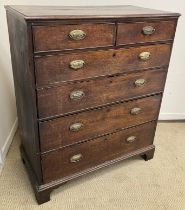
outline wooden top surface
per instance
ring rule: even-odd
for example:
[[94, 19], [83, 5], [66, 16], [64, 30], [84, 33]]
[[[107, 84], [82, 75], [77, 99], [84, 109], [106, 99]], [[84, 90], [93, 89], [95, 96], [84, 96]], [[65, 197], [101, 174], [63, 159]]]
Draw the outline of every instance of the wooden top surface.
[[129, 5], [109, 6], [33, 6], [13, 5], [9, 5], [5, 6], [6, 10], [10, 11], [22, 16], [24, 18], [28, 20], [36, 20], [41, 19], [39, 20], [50, 19], [77, 19], [98, 18], [124, 18], [147, 17], [157, 17], [174, 16], [178, 16], [181, 14], [177, 13], [169, 12], [139, 7]]

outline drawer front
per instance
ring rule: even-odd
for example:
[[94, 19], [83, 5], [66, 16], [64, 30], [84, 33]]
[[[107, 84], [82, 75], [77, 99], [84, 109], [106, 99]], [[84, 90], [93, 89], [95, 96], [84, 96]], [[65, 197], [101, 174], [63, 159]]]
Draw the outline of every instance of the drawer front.
[[76, 114], [63, 117], [60, 118], [39, 123], [40, 135], [40, 143], [42, 152], [78, 142], [97, 137], [99, 135], [110, 133], [116, 130], [123, 128], [140, 124], [144, 122], [153, 120], [157, 118], [161, 100], [161, 95], [155, 95], [157, 96], [148, 97], [141, 99], [135, 100], [106, 107]]
[[126, 44], [139, 43], [149, 42], [162, 41], [173, 40], [175, 32], [176, 25], [176, 21], [162, 21], [160, 22], [147, 22], [127, 23], [118, 23], [117, 40], [117, 45], [122, 45]]
[[104, 139], [107, 140], [107, 159], [111, 160], [112, 159], [117, 158], [124, 154], [128, 154], [129, 153], [145, 147], [151, 145], [153, 142], [154, 132], [155, 134], [156, 121], [153, 121], [148, 123], [121, 131], [110, 135], [105, 136]]
[[41, 156], [42, 160], [43, 179], [45, 183], [77, 173], [89, 168], [96, 166], [110, 159], [120, 157], [124, 155], [139, 149], [143, 148], [152, 144], [153, 140], [155, 126], [156, 122], [151, 122], [153, 123], [148, 123], [143, 125], [117, 132], [111, 135], [105, 136], [91, 141], [65, 148], [45, 154]]
[[91, 107], [94, 107], [110, 103], [115, 101], [119, 101], [139, 96], [158, 92], [163, 91], [166, 75], [166, 70], [159, 69], [157, 70], [143, 71], [143, 72], [120, 76], [104, 78], [95, 80], [91, 80], [82, 82], [66, 84], [50, 88], [40, 89], [37, 92], [39, 117], [43, 118], [56, 115], [73, 112]]
[[[71, 54], [67, 54], [50, 56], [39, 57], [35, 59], [36, 78], [36, 82], [38, 87], [40, 86], [57, 83], [63, 81], [79, 80], [82, 79], [95, 77], [105, 75], [110, 75], [118, 73], [147, 68], [159, 67], [168, 65], [171, 53], [171, 45], [165, 44], [160, 44], [158, 45], [152, 45], [133, 48], [124, 48], [116, 50], [97, 51], [95, 52], [90, 51]], [[143, 52], [147, 52], [151, 55], [145, 61], [141, 56]], [[75, 61], [76, 63], [76, 67], [74, 67]]]
[[110, 23], [106, 24], [89, 24], [69, 25], [37, 26], [33, 26], [34, 44], [34, 48], [35, 52], [44, 51], [60, 50], [71, 49], [76, 49], [87, 48], [107, 46], [112, 46], [114, 42], [114, 38], [115, 24]]

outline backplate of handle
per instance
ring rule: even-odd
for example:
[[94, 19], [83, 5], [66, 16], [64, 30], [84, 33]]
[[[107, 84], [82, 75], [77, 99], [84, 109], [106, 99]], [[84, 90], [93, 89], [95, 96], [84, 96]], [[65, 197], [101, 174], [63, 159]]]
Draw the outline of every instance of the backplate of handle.
[[70, 158], [70, 162], [73, 163], [79, 162], [81, 159], [82, 161], [83, 155], [79, 153], [79, 154], [74, 155]]
[[137, 107], [133, 107], [135, 108], [132, 108], [130, 112], [132, 115], [136, 115], [140, 113], [141, 112], [141, 108]]
[[82, 99], [85, 95], [85, 93], [84, 92], [80, 90], [75, 90], [77, 91], [72, 91], [70, 94], [70, 99], [73, 100], [77, 100]]
[[126, 142], [131, 143], [135, 141], [137, 139], [136, 136], [129, 136], [126, 140]]
[[73, 30], [69, 33], [69, 37], [74, 40], [82, 40], [86, 37], [86, 33], [82, 30], [76, 29], [74, 30]]
[[85, 63], [83, 60], [74, 60], [72, 61], [71, 61], [69, 65], [71, 69], [76, 70], [80, 69], [84, 67]]
[[70, 128], [69, 127], [70, 131], [75, 131], [73, 132], [78, 131], [85, 125], [83, 123], [77, 122], [79, 123], [75, 123], [69, 126], [71, 127]]
[[151, 53], [149, 52], [142, 52], [139, 54], [139, 58], [144, 61], [146, 61], [150, 59], [151, 57]]
[[138, 79], [134, 82], [135, 86], [140, 87], [145, 85], [146, 81], [145, 79], [141, 78], [139, 79]]
[[147, 26], [143, 27], [142, 31], [144, 35], [151, 35], [155, 33], [155, 28], [152, 26]]

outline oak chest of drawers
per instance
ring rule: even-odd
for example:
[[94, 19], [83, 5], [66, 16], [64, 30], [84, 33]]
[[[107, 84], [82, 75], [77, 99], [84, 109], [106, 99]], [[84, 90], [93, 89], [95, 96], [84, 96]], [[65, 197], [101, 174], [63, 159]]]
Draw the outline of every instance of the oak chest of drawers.
[[29, 174], [38, 203], [42, 203], [50, 200], [50, 193], [53, 189], [70, 180], [121, 160], [140, 154], [146, 160], [152, 159], [154, 152], [153, 140], [170, 58], [172, 46], [179, 14], [160, 11], [131, 6], [95, 7], [54, 7], [20, 6], [6, 6], [16, 96], [20, 133], [22, 141], [21, 150], [22, 159]]

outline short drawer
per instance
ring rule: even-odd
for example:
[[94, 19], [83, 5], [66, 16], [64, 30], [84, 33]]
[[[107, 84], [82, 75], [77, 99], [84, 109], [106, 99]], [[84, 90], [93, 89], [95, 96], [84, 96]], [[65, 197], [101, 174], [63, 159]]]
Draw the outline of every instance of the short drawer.
[[89, 169], [103, 163], [108, 160], [114, 159], [148, 146], [152, 144], [156, 122], [151, 122], [143, 125], [128, 129], [109, 135], [95, 139], [91, 141], [64, 148], [59, 150], [44, 154], [41, 156], [42, 162], [43, 179], [45, 183], [61, 178], [69, 176], [87, 169]]
[[162, 21], [158, 22], [146, 22], [126, 23], [118, 23], [117, 38], [117, 45], [121, 45], [137, 43], [151, 42], [162, 41], [173, 40], [175, 32], [176, 25], [176, 21]]
[[78, 80], [96, 77], [106, 75], [110, 75], [134, 70], [151, 68], [156, 67], [166, 66], [168, 65], [171, 53], [171, 45], [165, 44], [161, 44], [157, 45], [151, 45], [139, 47], [128, 48], [124, 48], [116, 50], [103, 50], [94, 52], [90, 51], [77, 53], [64, 54], [49, 56], [39, 57], [35, 58], [36, 82], [38, 87], [47, 85], [54, 84], [64, 81], [69, 81]]
[[127, 99], [144, 95], [158, 92], [163, 91], [166, 75], [166, 69], [159, 69], [157, 70], [153, 70], [136, 73], [126, 75], [111, 77], [106, 77], [99, 79], [67, 84], [65, 83], [61, 85], [48, 88], [39, 89], [37, 90], [38, 112], [40, 118], [44, 118], [56, 115], [73, 112], [85, 109], [99, 106], [111, 103], [117, 101], [122, 101]]
[[117, 130], [131, 126], [137, 125], [142, 123], [156, 119], [158, 116], [159, 108], [161, 100], [161, 95], [155, 95], [157, 96], [148, 97], [141, 99], [131, 101], [110, 106], [104, 107], [100, 109], [96, 109], [91, 111], [83, 112], [76, 114], [63, 117], [52, 120], [41, 122], [39, 123], [40, 143], [42, 152], [68, 145], [78, 142], [94, 138], [100, 135], [113, 132]]
[[34, 46], [34, 50], [35, 52], [44, 51], [53, 51], [69, 49], [77, 49], [88, 48], [108, 46], [112, 46], [114, 42], [114, 38], [115, 24], [111, 23], [103, 24], [99, 23], [96, 24], [90, 24], [68, 25], [59, 25], [37, 26], [33, 26]]

